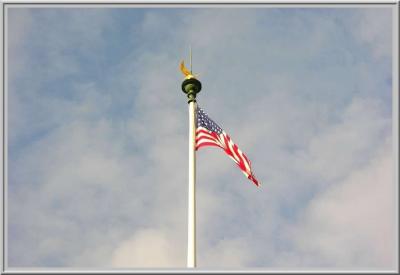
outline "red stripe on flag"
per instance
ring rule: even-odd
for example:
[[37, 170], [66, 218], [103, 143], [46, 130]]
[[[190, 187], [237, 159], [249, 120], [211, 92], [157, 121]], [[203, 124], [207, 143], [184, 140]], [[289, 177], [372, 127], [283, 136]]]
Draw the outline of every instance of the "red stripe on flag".
[[202, 143], [196, 146], [196, 150], [198, 150], [200, 148], [207, 146], [213, 146], [221, 148], [221, 146], [217, 144], [209, 142], [206, 142]]
[[222, 148], [225, 152], [238, 166], [246, 176], [250, 180], [257, 186], [260, 186], [259, 182], [254, 176], [252, 172], [250, 160], [241, 151], [238, 147], [224, 131], [219, 135], [215, 132], [210, 131], [202, 127], [196, 128], [196, 137], [195, 139], [196, 145], [195, 149], [197, 150], [203, 147], [210, 146], [218, 147]]

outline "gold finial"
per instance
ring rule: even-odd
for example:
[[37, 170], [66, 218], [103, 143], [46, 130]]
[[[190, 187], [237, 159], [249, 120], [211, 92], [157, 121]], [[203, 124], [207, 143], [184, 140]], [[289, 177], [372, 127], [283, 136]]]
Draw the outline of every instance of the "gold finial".
[[180, 64], [180, 69], [185, 76], [185, 79], [195, 78], [195, 76], [185, 67], [184, 62], [183, 60]]
[[186, 68], [183, 60], [180, 64], [180, 69], [185, 76], [185, 79], [189, 79], [193, 78], [196, 79], [192, 72], [192, 48], [190, 44], [190, 57], [189, 55], [190, 63], [190, 71]]
[[200, 81], [196, 79], [192, 72], [192, 49], [190, 45], [190, 58], [189, 56], [190, 62], [190, 72], [185, 66], [184, 61], [181, 61], [180, 65], [180, 69], [185, 76], [185, 80], [182, 83], [182, 91], [187, 95], [189, 100], [188, 103], [197, 101], [196, 100], [196, 95], [201, 89], [201, 83]]

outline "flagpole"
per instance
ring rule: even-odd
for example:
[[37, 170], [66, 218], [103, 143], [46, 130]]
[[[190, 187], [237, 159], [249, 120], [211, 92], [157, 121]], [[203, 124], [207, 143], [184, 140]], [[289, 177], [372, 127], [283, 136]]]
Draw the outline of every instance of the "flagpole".
[[196, 151], [195, 147], [196, 143], [195, 141], [196, 123], [196, 95], [201, 89], [201, 83], [190, 72], [182, 84], [182, 89], [185, 94], [187, 94], [189, 107], [189, 155], [188, 153], [189, 161], [189, 174], [188, 197], [188, 235], [187, 258], [187, 268], [196, 268]]
[[[196, 161], [195, 138], [195, 133], [196, 129], [195, 122], [195, 116], [196, 100], [191, 100], [187, 103], [189, 103], [189, 165], [189, 175], [188, 198], [188, 236], [187, 259], [187, 267], [192, 268], [196, 267]], [[192, 50], [190, 45], [190, 74], [192, 74]]]
[[196, 267], [196, 162], [195, 139], [195, 112], [196, 104], [194, 100], [189, 103], [189, 175], [188, 198], [188, 235], [187, 258], [187, 267], [192, 268]]

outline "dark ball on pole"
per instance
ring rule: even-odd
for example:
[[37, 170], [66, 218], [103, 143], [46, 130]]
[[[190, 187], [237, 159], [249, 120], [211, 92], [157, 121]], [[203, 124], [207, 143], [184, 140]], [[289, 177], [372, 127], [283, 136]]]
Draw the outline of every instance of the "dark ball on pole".
[[201, 82], [195, 78], [188, 78], [190, 79], [185, 79], [182, 84], [182, 91], [186, 94], [187, 94], [189, 100], [188, 103], [193, 102], [191, 101], [196, 101], [196, 94], [199, 93], [202, 87]]

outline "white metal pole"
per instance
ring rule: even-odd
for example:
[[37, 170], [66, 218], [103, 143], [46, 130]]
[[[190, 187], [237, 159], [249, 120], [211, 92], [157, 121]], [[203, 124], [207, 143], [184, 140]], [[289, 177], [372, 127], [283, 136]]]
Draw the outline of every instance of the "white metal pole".
[[195, 139], [195, 133], [196, 129], [195, 122], [195, 114], [196, 102], [192, 101], [189, 104], [189, 176], [188, 199], [188, 239], [187, 262], [187, 267], [192, 268], [196, 267], [196, 196], [196, 162]]

